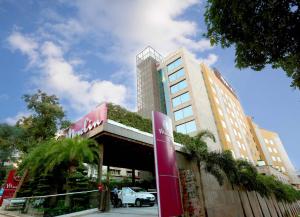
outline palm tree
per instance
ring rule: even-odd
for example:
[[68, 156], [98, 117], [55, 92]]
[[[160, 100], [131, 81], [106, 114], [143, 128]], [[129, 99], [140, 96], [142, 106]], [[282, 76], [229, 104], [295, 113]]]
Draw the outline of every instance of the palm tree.
[[20, 170], [23, 171], [29, 170], [30, 177], [38, 178], [42, 174], [47, 174], [50, 172], [57, 174], [61, 173], [65, 175], [66, 182], [68, 177], [72, 172], [74, 172], [77, 167], [83, 163], [94, 164], [98, 161], [97, 143], [92, 140], [80, 137], [76, 137], [74, 138], [68, 138], [57, 140], [52, 139], [41, 143], [33, 149], [26, 155], [23, 158], [23, 160], [20, 166]]
[[215, 155], [208, 153], [207, 145], [206, 140], [208, 138], [215, 142], [215, 138], [213, 134], [209, 131], [207, 130], [203, 130], [198, 133], [194, 138], [193, 136], [193, 142], [186, 143], [182, 144], [184, 145], [182, 149], [186, 152], [188, 153], [188, 157], [190, 160], [194, 160], [196, 163], [199, 174], [200, 180], [201, 195], [203, 203], [204, 213], [205, 211], [205, 216], [208, 216], [205, 201], [204, 191], [201, 174], [201, 163], [204, 162], [205, 169], [216, 177], [219, 182], [222, 182], [223, 180], [221, 173], [212, 157], [216, 157]]
[[93, 164], [97, 158], [97, 144], [94, 140], [88, 139], [81, 137], [76, 137], [74, 138], [67, 138], [54, 142], [47, 152], [46, 156], [47, 164], [45, 168], [46, 173], [53, 170], [57, 166], [62, 165], [66, 167], [69, 173], [73, 172], [81, 163], [86, 163]]

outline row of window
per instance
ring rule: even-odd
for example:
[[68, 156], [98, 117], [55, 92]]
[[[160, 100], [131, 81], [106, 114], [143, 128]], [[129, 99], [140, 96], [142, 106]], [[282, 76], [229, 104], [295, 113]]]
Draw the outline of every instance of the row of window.
[[184, 76], [184, 69], [183, 68], [170, 75], [169, 76], [169, 81], [172, 82]]
[[182, 60], [183, 59], [179, 58], [169, 64], [167, 65], [167, 69], [169, 72], [178, 67], [182, 64]]
[[277, 157], [277, 158], [274, 156], [272, 156], [272, 160], [275, 161], [282, 162], [280, 157]]
[[[196, 131], [196, 125], [195, 120], [193, 120], [180, 125], [176, 126], [176, 131], [180, 133], [187, 134], [191, 133]], [[181, 120], [182, 119], [193, 115], [192, 106], [188, 106], [175, 112], [174, 113], [174, 117], [175, 121]], [[190, 100], [190, 96], [188, 92], [185, 93], [180, 95], [172, 99], [172, 103], [173, 107], [174, 108]], [[187, 87], [187, 83], [186, 80], [184, 80], [170, 87], [170, 91], [172, 95], [182, 90]], [[170, 75], [169, 76], [169, 82], [172, 82], [178, 80], [178, 79], [183, 77], [185, 72], [183, 68], [181, 68], [181, 69]], [[182, 65], [182, 60], [183, 59], [179, 58], [167, 65], [167, 67], [168, 73], [181, 65]]]
[[269, 147], [268, 146], [269, 152], [273, 152], [274, 150], [274, 153], [278, 153], [277, 149], [275, 148], [271, 149], [273, 148]]
[[265, 143], [273, 145], [274, 143], [272, 139], [268, 140], [269, 139], [264, 139]]

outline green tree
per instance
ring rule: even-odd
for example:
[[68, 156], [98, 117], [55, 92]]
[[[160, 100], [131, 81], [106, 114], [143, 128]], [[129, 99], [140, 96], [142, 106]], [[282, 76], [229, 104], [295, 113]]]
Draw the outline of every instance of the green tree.
[[192, 140], [194, 142], [183, 143], [185, 142], [181, 143], [184, 145], [182, 149], [189, 154], [188, 157], [196, 162], [197, 168], [199, 173], [200, 181], [201, 194], [201, 198], [203, 202], [203, 207], [205, 212], [205, 216], [208, 216], [205, 201], [204, 190], [201, 175], [201, 162], [205, 162], [204, 166], [206, 170], [216, 177], [220, 184], [221, 183], [223, 182], [223, 179], [218, 168], [217, 169], [216, 164], [212, 163], [215, 161], [206, 161], [209, 159], [208, 156], [208, 152], [206, 139], [208, 138], [213, 140], [215, 143], [215, 138], [213, 134], [209, 131], [205, 130], [204, 131], [200, 131]]
[[40, 90], [38, 92], [32, 95], [25, 94], [23, 98], [27, 105], [28, 110], [32, 113], [29, 117], [24, 117], [17, 122], [17, 126], [24, 130], [24, 134], [22, 137], [22, 143], [19, 148], [22, 151], [27, 152], [29, 148], [34, 146], [40, 142], [46, 140], [54, 138], [56, 133], [60, 128], [68, 123], [64, 120], [65, 114], [62, 108], [59, 103], [59, 99], [54, 95], [48, 95]]
[[0, 186], [2, 185], [6, 178], [8, 171], [13, 168], [12, 165], [8, 166], [5, 165], [5, 162], [10, 162], [11, 164], [16, 161], [17, 153], [17, 145], [21, 142], [19, 138], [22, 134], [23, 131], [15, 126], [11, 126], [7, 124], [0, 124]]
[[53, 171], [55, 168], [59, 167], [69, 173], [75, 171], [76, 167], [83, 163], [96, 163], [98, 155], [97, 151], [98, 151], [96, 142], [90, 139], [79, 137], [73, 138], [66, 138], [59, 140], [52, 139], [47, 141], [42, 142], [28, 153], [24, 158], [20, 167], [21, 169], [28, 168], [30, 169], [30, 173], [33, 177], [42, 173], [46, 174]]
[[299, 35], [300, 23], [300, 5], [298, 0], [280, 0], [274, 1], [252, 0], [208, 0], [205, 15], [205, 21], [207, 25], [207, 36], [210, 40], [212, 44], [219, 44], [223, 47], [235, 46], [235, 60], [237, 68], [243, 68], [250, 67], [255, 70], [262, 70], [267, 64], [271, 64], [273, 68], [281, 67], [292, 80], [291, 86], [300, 89], [300, 39]]

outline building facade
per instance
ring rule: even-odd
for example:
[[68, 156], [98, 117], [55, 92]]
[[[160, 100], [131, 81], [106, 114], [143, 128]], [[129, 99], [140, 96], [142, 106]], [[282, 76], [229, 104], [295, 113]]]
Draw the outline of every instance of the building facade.
[[279, 138], [276, 133], [259, 128], [250, 118], [246, 116], [238, 97], [234, 90], [217, 69], [213, 69], [200, 62], [190, 53], [186, 49], [182, 48], [163, 57], [150, 47], [148, 47], [137, 56], [137, 73], [138, 113], [144, 117], [150, 118], [152, 110], [164, 112], [173, 120], [173, 127], [176, 131], [184, 134], [195, 135], [201, 130], [209, 130], [216, 136], [216, 142], [208, 141], [208, 147], [210, 151], [223, 150], [230, 150], [235, 158], [241, 158], [250, 161], [255, 165], [259, 164], [265, 168], [263, 173], [268, 173], [274, 175], [283, 181], [288, 181], [293, 183], [297, 182], [295, 170], [289, 159]]

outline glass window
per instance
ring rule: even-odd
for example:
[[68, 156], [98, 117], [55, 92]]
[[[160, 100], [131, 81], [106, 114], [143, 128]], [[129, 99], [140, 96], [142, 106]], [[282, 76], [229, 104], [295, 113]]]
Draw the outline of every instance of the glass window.
[[226, 124], [222, 119], [221, 121], [223, 128], [227, 129], [226, 128]]
[[225, 137], [228, 142], [231, 142], [230, 138], [228, 134], [225, 134]]
[[218, 107], [218, 111], [221, 116], [223, 116], [223, 113], [221, 109], [219, 108]]
[[183, 103], [188, 101], [189, 99], [190, 101], [190, 97], [188, 92], [185, 93], [179, 96], [172, 99], [173, 108], [174, 107], [175, 107]]
[[171, 71], [176, 68], [182, 64], [182, 60], [183, 59], [179, 58], [177, 59], [171, 63], [167, 65], [167, 70], [170, 71]]
[[192, 116], [193, 115], [192, 108], [193, 107], [189, 106], [187, 107], [186, 107], [182, 109], [175, 112], [174, 111], [174, 116], [176, 121], [182, 119], [186, 117]]
[[184, 69], [183, 68], [170, 75], [169, 76], [169, 81], [172, 82], [184, 76]]
[[272, 153], [272, 148], [268, 147], [270, 153], [271, 151]]
[[180, 133], [186, 134], [196, 131], [196, 126], [195, 121], [189, 121], [191, 122], [187, 122], [183, 124], [176, 126], [176, 131]]
[[184, 80], [172, 86], [171, 87], [171, 93], [173, 94], [187, 87], [187, 85], [186, 80]]

